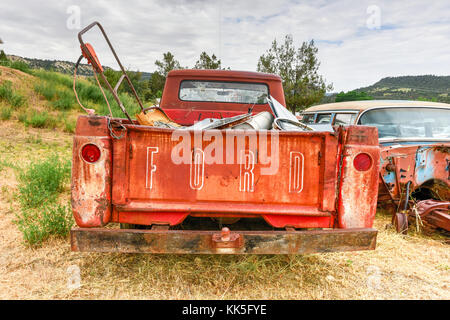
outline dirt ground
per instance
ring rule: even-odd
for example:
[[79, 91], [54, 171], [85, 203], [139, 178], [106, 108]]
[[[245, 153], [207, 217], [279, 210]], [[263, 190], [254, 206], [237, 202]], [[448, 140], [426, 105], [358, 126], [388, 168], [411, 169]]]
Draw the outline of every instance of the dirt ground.
[[[386, 228], [390, 221], [390, 217], [379, 213], [374, 226], [379, 230], [377, 248], [373, 251], [300, 255], [263, 256], [171, 255], [74, 253], [70, 251], [69, 239], [51, 239], [39, 248], [29, 248], [23, 243], [21, 235], [13, 221], [18, 207], [16, 199], [16, 172], [30, 161], [55, 152], [70, 159], [72, 138], [70, 134], [43, 129], [28, 129], [16, 121], [0, 121], [0, 299], [211, 299], [450, 299], [450, 248], [444, 237], [430, 236], [412, 232], [406, 236], [396, 234], [392, 229]], [[64, 197], [70, 195], [68, 185]], [[78, 269], [80, 273], [79, 282], [77, 276]]]

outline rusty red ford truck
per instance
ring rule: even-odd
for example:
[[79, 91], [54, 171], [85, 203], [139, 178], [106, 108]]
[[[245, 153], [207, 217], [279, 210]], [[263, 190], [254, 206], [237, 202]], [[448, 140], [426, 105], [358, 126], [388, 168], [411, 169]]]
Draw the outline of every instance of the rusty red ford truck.
[[[372, 227], [376, 211], [380, 155], [377, 128], [364, 126], [339, 126], [330, 131], [313, 131], [280, 116], [286, 110], [281, 78], [275, 75], [252, 72], [221, 70], [174, 70], [169, 73], [159, 107], [143, 108], [142, 115], [152, 119], [149, 125], [128, 116], [122, 119], [105, 116], [87, 115], [78, 117], [73, 146], [72, 181], [72, 207], [77, 226], [71, 230], [71, 245], [73, 251], [224, 254], [291, 254], [375, 249], [377, 231]], [[84, 55], [96, 70], [98, 60], [92, 47], [81, 42]]]

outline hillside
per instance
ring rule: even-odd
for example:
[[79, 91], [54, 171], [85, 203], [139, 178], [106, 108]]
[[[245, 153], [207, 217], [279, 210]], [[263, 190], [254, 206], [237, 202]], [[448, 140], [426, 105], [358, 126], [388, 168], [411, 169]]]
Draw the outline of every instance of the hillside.
[[355, 91], [363, 91], [370, 95], [375, 99], [390, 99], [413, 100], [419, 100], [423, 99], [450, 103], [450, 76], [421, 75], [423, 76], [410, 76], [390, 77], [384, 78], [372, 85], [364, 88], [360, 88]]
[[[47, 60], [31, 58], [22, 57], [14, 55], [6, 55], [12, 61], [22, 61], [27, 63], [31, 69], [42, 69], [50, 71], [55, 71], [66, 74], [73, 74], [75, 62], [66, 61], [58, 60]], [[77, 73], [84, 76], [91, 76], [93, 75], [91, 66], [87, 64], [80, 64]], [[146, 80], [151, 77], [151, 73], [147, 72], [142, 72], [142, 80]], [[105, 69], [113, 69], [107, 66], [104, 66]]]
[[[363, 92], [375, 99], [388, 100], [426, 100], [439, 102], [450, 103], [450, 76], [421, 75], [419, 76], [408, 76], [390, 77], [382, 78], [381, 80], [370, 86], [359, 88], [352, 91]], [[327, 103], [334, 102], [337, 94], [336, 93], [323, 97], [320, 103]]]

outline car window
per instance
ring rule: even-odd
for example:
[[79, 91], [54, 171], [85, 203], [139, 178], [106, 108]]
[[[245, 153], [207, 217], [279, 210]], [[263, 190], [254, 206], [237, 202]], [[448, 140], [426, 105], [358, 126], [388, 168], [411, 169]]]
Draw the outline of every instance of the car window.
[[356, 114], [354, 113], [337, 113], [335, 117], [335, 121], [334, 124], [337, 125], [349, 125], [354, 123], [356, 116]]
[[306, 124], [310, 124], [314, 122], [314, 118], [315, 114], [304, 114], [301, 121], [302, 122]]
[[326, 124], [331, 122], [331, 113], [325, 113], [323, 114], [318, 114], [316, 122], [318, 124]]
[[431, 138], [450, 138], [450, 109], [445, 109], [418, 107], [413, 107], [409, 108], [390, 108], [370, 110], [362, 114], [358, 122], [363, 125], [374, 126], [378, 127], [379, 138], [422, 138], [426, 137]]
[[266, 84], [258, 83], [247, 83], [231, 82], [211, 81], [185, 80], [181, 82], [179, 93], [180, 100], [187, 101], [210, 102], [224, 102], [235, 103], [258, 104], [266, 104], [269, 93], [268, 87]]

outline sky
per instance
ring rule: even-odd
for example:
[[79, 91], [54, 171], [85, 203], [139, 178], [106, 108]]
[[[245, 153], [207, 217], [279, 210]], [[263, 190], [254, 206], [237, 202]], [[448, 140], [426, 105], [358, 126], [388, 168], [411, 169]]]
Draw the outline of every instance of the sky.
[[[333, 92], [346, 91], [370, 85], [384, 77], [391, 76], [430, 74], [439, 75], [450, 75], [450, 0], [375, 1], [353, 0], [330, 1], [322, 0], [309, 1], [289, 0], [284, 1], [266, 0], [245, 1], [211, 0], [130, 0], [126, 1], [24, 0], [0, 0], [0, 37], [4, 42], [0, 47], [8, 54], [41, 59], [76, 61], [80, 53], [77, 35], [81, 28], [94, 21], [99, 21], [104, 27], [124, 66], [129, 69], [151, 72], [156, 69], [155, 60], [161, 59], [164, 52], [171, 51], [183, 67], [192, 67], [202, 51], [218, 56], [222, 61], [222, 66], [237, 70], [248, 70], [255, 71], [259, 57], [269, 48], [274, 38], [281, 42], [287, 34], [291, 34], [297, 47], [304, 41], [314, 40], [319, 50], [318, 55], [321, 64], [319, 72], [334, 87]], [[116, 68], [113, 57], [100, 37], [98, 30], [94, 29], [86, 34], [86, 41], [93, 43], [102, 64]]]

